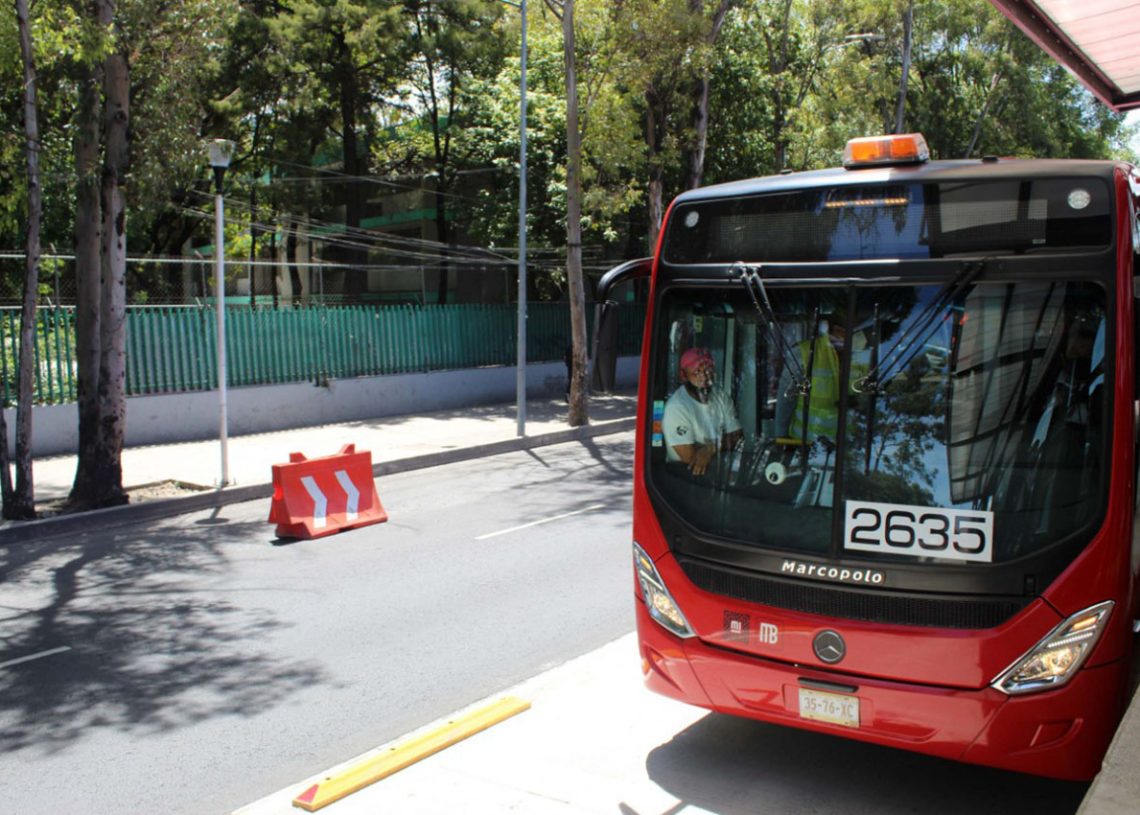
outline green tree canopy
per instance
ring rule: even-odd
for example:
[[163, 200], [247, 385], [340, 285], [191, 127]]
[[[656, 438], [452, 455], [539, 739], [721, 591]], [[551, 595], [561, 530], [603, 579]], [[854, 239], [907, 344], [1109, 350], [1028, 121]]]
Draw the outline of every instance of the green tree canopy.
[[[120, 33], [131, 56], [132, 127], [129, 238], [131, 255], [179, 253], [189, 237], [211, 243], [210, 186], [200, 141], [222, 135], [239, 144], [227, 184], [233, 253], [246, 253], [260, 231], [349, 224], [337, 242], [349, 260], [375, 248], [376, 234], [356, 230], [368, 202], [401, 188], [439, 196], [437, 233], [446, 241], [476, 243], [508, 259], [517, 240], [519, 18], [506, 4], [467, 0], [120, 0]], [[847, 138], [892, 130], [902, 70], [904, 16], [910, 0], [740, 0], [731, 4], [717, 37], [709, 39], [712, 0], [577, 0], [576, 49], [581, 95], [585, 268], [647, 252], [654, 183], [664, 204], [685, 187], [694, 140], [693, 85], [709, 72], [708, 141], [703, 183], [837, 164]], [[983, 0], [930, 0], [916, 5], [903, 127], [923, 133], [937, 158], [1004, 156], [1136, 158], [1128, 143], [1135, 133]], [[33, 5], [40, 83], [45, 250], [68, 250], [75, 218], [73, 149], [79, 80], [85, 66], [101, 59], [112, 35], [90, 25], [86, 0], [39, 0]], [[541, 291], [557, 294], [565, 236], [565, 95], [560, 25], [539, 0], [531, 0], [529, 40], [528, 229], [535, 263], [551, 272]], [[0, 249], [19, 250], [24, 220], [18, 50], [10, 14], [0, 30]], [[136, 268], [131, 285], [146, 288], [148, 278]]]

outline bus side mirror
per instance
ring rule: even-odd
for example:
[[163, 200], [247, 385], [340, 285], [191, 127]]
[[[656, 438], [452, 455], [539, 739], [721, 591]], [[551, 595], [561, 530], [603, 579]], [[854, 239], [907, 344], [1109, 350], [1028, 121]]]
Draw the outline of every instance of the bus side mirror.
[[597, 287], [597, 304], [595, 308], [595, 318], [590, 377], [591, 390], [596, 393], [612, 392], [615, 384], [616, 372], [619, 303], [611, 299], [612, 292], [618, 285], [627, 281], [648, 277], [652, 269], [652, 258], [642, 258], [624, 263], [608, 271], [600, 280]]

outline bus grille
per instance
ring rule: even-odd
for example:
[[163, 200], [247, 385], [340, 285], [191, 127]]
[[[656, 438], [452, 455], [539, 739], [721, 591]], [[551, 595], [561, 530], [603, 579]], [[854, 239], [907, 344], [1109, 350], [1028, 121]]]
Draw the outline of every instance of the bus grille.
[[745, 601], [801, 612], [854, 620], [904, 625], [969, 629], [984, 629], [1000, 625], [1026, 606], [1031, 598], [1010, 597], [988, 598], [907, 595], [862, 589], [855, 590], [752, 575], [685, 558], [678, 558], [678, 562], [691, 581], [704, 591]]

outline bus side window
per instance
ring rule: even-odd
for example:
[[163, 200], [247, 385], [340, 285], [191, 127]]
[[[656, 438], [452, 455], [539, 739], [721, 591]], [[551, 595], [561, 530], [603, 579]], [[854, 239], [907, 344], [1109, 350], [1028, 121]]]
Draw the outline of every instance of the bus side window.
[[[1136, 356], [1140, 349], [1140, 174], [1134, 170], [1130, 183], [1134, 195], [1129, 200], [1132, 230], [1133, 266], [1133, 274], [1134, 314], [1133, 318], [1134, 370], [1134, 400], [1140, 401], [1140, 357]], [[1136, 423], [1136, 436], [1140, 441], [1140, 404], [1133, 406], [1137, 412]]]
[[[1133, 432], [1134, 452], [1136, 469], [1137, 497], [1137, 507], [1140, 508], [1140, 287], [1140, 278], [1134, 277], [1133, 324], [1133, 407], [1134, 415]], [[1140, 253], [1134, 256], [1134, 271], [1140, 272]]]
[[1130, 181], [1133, 196], [1128, 199], [1132, 230], [1133, 266], [1133, 280], [1134, 310], [1133, 321], [1134, 369], [1134, 409], [1137, 415], [1134, 423], [1136, 427], [1136, 437], [1140, 442], [1140, 403], [1140, 365], [1140, 357], [1136, 356], [1140, 349], [1140, 174], [1134, 169]]

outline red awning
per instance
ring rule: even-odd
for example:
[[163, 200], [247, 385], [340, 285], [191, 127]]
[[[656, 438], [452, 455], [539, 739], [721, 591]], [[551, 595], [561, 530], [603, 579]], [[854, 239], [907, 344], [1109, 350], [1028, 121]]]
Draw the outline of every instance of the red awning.
[[1106, 104], [1118, 111], [1140, 108], [1140, 3], [1135, 0], [990, 0], [994, 5], [1040, 46], [1071, 71], [1091, 91]]

